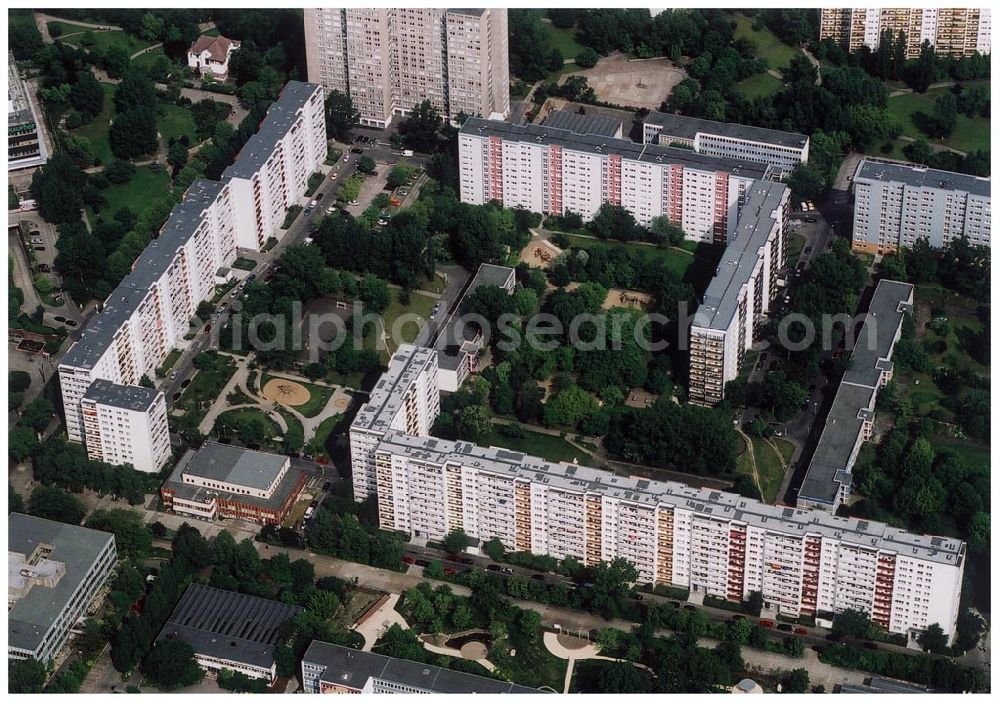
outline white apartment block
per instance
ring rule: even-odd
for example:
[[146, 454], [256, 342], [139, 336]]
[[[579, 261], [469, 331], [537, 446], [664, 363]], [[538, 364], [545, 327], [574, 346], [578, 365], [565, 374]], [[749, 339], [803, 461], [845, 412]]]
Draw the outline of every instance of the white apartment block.
[[967, 56], [977, 53], [987, 55], [991, 53], [991, 20], [989, 8], [824, 8], [820, 10], [820, 39], [831, 38], [851, 53], [865, 46], [877, 49], [884, 30], [892, 31], [894, 38], [901, 30], [906, 36], [906, 55], [907, 59], [919, 57], [921, 44], [927, 40], [940, 55]]
[[399, 347], [390, 360], [388, 368], [370, 394], [368, 402], [362, 406], [351, 425], [349, 432], [354, 498], [359, 502], [376, 493], [375, 449], [387, 431], [397, 430], [416, 435], [427, 436], [440, 410], [438, 379], [437, 350], [404, 344]]
[[498, 537], [508, 549], [561, 557], [572, 556], [589, 566], [620, 556], [636, 565], [641, 583], [663, 583], [739, 602], [755, 591], [762, 591], [765, 608], [786, 616], [815, 615], [825, 618], [850, 608], [864, 610], [891, 632], [913, 635], [935, 622], [951, 637], [955, 631], [966, 545], [957, 539], [912, 534], [882, 523], [838, 517], [825, 512], [767, 505], [737, 495], [668, 482], [622, 477], [588, 467], [551, 463], [522, 453], [388, 431], [375, 452], [380, 526], [438, 540], [456, 527], [483, 541]]
[[698, 154], [688, 149], [636, 143], [627, 140], [536, 125], [519, 125], [469, 118], [459, 133], [460, 196], [463, 202], [480, 205], [495, 199], [507, 207], [521, 208], [547, 215], [561, 215], [571, 211], [591, 220], [604, 202], [628, 209], [640, 224], [647, 225], [661, 215], [683, 228], [689, 240], [727, 243], [733, 236], [740, 207], [753, 181], [771, 177], [773, 169], [765, 164]]
[[106, 299], [101, 310], [86, 325], [79, 340], [68, 351], [58, 366], [68, 437], [73, 442], [87, 442], [79, 405], [94, 380], [103, 379], [118, 385], [138, 385], [144, 374], [152, 378], [170, 351], [182, 341], [200, 302], [213, 294], [219, 268], [228, 267], [237, 255], [237, 247], [260, 249], [280, 227], [287, 207], [295, 203], [307, 184], [308, 178], [326, 157], [325, 118], [321, 86], [290, 81], [221, 181], [195, 180], [158, 234], [133, 264], [133, 270]]
[[117, 384], [104, 380], [97, 380], [90, 385], [79, 404], [88, 455], [92, 459], [118, 465], [128, 464], [143, 472], [157, 472], [171, 455], [168, 431], [165, 397], [161, 391], [146, 387]]
[[727, 247], [692, 321], [689, 354], [689, 398], [692, 403], [714, 405], [723, 399], [725, 384], [737, 377], [746, 351], [752, 346], [758, 322], [768, 313], [771, 301], [777, 293], [777, 273], [784, 266], [785, 232], [789, 207], [790, 190], [782, 184], [757, 181], [752, 185], [740, 210], [732, 241]]
[[506, 9], [382, 8], [305, 8], [305, 29], [307, 71], [310, 80], [323, 86], [326, 92], [336, 90], [350, 96], [363, 125], [385, 127], [397, 116], [408, 114], [414, 106], [426, 99], [445, 117], [454, 122], [459, 114], [504, 118], [510, 112], [509, 99], [508, 38]]
[[231, 188], [238, 247], [259, 250], [266, 245], [268, 238], [279, 235], [288, 209], [297, 204], [308, 183], [308, 179], [324, 161], [327, 155], [327, 143], [323, 94], [319, 85], [289, 81], [279, 98], [269, 109], [259, 129], [246, 143], [234, 163], [223, 172], [222, 180]]
[[118, 561], [114, 534], [11, 512], [8, 517], [8, 656], [12, 659], [34, 659], [46, 664], [57, 658], [69, 639], [70, 632], [85, 614], [109, 579]]
[[913, 311], [913, 285], [884, 279], [879, 282], [853, 347], [850, 366], [843, 376], [798, 494], [796, 503], [799, 507], [820, 509], [835, 512], [851, 493], [852, 469], [863, 442], [872, 438], [878, 392], [893, 378], [892, 352], [901, 334], [904, 317]]
[[681, 145], [692, 149], [697, 153], [739, 160], [744, 160], [768, 164], [783, 175], [790, 173], [797, 166], [807, 162], [809, 153], [809, 139], [806, 135], [732, 123], [726, 123], [653, 111], [649, 113], [643, 121], [643, 143], [656, 143], [664, 146]]
[[852, 249], [858, 252], [880, 254], [893, 252], [902, 247], [911, 247], [919, 238], [927, 238], [931, 247], [940, 248], [946, 246], [954, 239], [965, 236], [972, 245], [990, 246], [991, 210], [990, 179], [969, 175], [914, 166], [865, 159], [861, 161], [853, 178], [854, 208]]

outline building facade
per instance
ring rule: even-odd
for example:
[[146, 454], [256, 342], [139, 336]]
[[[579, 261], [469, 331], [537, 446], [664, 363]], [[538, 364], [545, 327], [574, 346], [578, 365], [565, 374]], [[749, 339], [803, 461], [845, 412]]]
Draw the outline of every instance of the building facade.
[[912, 246], [919, 238], [926, 238], [933, 248], [945, 247], [954, 239], [964, 237], [973, 245], [991, 246], [991, 179], [927, 168], [865, 159], [860, 162], [853, 178], [854, 210], [852, 247], [854, 251], [881, 254]]
[[771, 302], [778, 292], [777, 276], [785, 261], [785, 232], [789, 210], [790, 190], [782, 184], [757, 181], [752, 185], [740, 210], [733, 240], [727, 247], [692, 321], [689, 354], [689, 398], [692, 403], [712, 406], [723, 400], [725, 384], [737, 378], [745, 353], [753, 344], [757, 327], [770, 309]]
[[562, 558], [571, 556], [591, 567], [619, 556], [635, 564], [639, 582], [676, 586], [734, 601], [745, 600], [753, 591], [762, 591], [765, 608], [785, 616], [828, 616], [849, 609], [861, 609], [890, 631], [910, 635], [937, 622], [950, 637], [955, 631], [966, 545], [957, 539], [915, 535], [882, 523], [838, 517], [825, 512], [768, 505], [730, 493], [694, 488], [678, 483], [624, 477], [588, 467], [551, 463], [523, 453], [390, 431], [375, 450], [380, 527], [438, 539], [458, 527], [477, 540], [499, 539], [507, 549]]
[[350, 96], [363, 125], [385, 127], [397, 116], [408, 114], [414, 106], [426, 99], [445, 117], [455, 122], [458, 114], [506, 117], [509, 111], [508, 31], [506, 9], [380, 8], [306, 8], [305, 13], [305, 31], [308, 79], [322, 85], [326, 92], [336, 90]]
[[805, 135], [731, 123], [719, 122], [653, 111], [643, 119], [643, 142], [667, 146], [680, 145], [693, 149], [696, 153], [768, 164], [781, 174], [788, 174], [797, 166], [807, 162], [809, 153], [809, 137]]
[[416, 435], [427, 436], [440, 410], [437, 359], [436, 350], [404, 344], [397, 349], [390, 361], [387, 369], [369, 395], [369, 401], [362, 406], [351, 425], [349, 432], [354, 497], [359, 503], [377, 492], [374, 452], [379, 442], [388, 430], [401, 430]]
[[319, 85], [290, 81], [284, 88], [280, 97], [269, 109], [257, 132], [248, 140], [232, 165], [225, 170], [222, 178], [232, 190], [237, 247], [262, 250], [271, 236], [279, 236], [288, 209], [296, 204], [307, 187], [308, 179], [327, 158], [327, 144], [323, 91]]
[[234, 518], [252, 521], [262, 525], [280, 525], [291, 511], [306, 483], [306, 473], [291, 467], [289, 457], [209, 441], [196, 451], [187, 451], [160, 490], [164, 507], [177, 514], [207, 520]]
[[977, 53], [987, 55], [991, 53], [991, 20], [989, 8], [873, 8], [820, 8], [820, 39], [832, 39], [850, 53], [864, 46], [874, 49], [878, 48], [884, 31], [891, 31], [894, 38], [902, 31], [906, 38], [906, 59], [918, 58], [922, 43], [927, 40], [939, 54], [954, 56], [967, 56]]
[[301, 664], [304, 693], [369, 693], [384, 694], [388, 693], [427, 694], [438, 693], [473, 694], [539, 693], [538, 690], [490, 678], [378, 654], [314, 640], [304, 654]]
[[241, 673], [253, 679], [262, 679], [271, 684], [277, 676], [273, 650], [283, 634], [283, 630], [296, 615], [304, 610], [302, 607], [231, 591], [219, 589], [199, 584], [192, 584], [187, 587], [155, 641], [178, 639], [188, 643], [194, 650], [194, 659], [200, 667], [213, 672], [224, 669]]
[[92, 459], [117, 465], [128, 464], [143, 472], [157, 472], [166, 462], [171, 454], [168, 430], [165, 398], [161, 391], [146, 387], [115, 384], [106, 380], [95, 380], [81, 399], [80, 408], [88, 456]]
[[56, 658], [68, 641], [71, 630], [86, 613], [107, 583], [117, 563], [115, 539], [113, 534], [11, 512], [8, 517], [8, 657], [15, 659], [35, 659], [45, 664]]
[[843, 376], [798, 494], [796, 504], [803, 508], [815, 508], [835, 512], [850, 494], [852, 481], [851, 473], [861, 445], [872, 437], [878, 392], [893, 378], [892, 353], [900, 337], [905, 316], [913, 311], [913, 285], [884, 279], [879, 282], [852, 350], [850, 367]]
[[8, 169], [12, 170], [43, 165], [49, 156], [42, 131], [44, 127], [38, 108], [19, 73], [13, 53], [9, 51], [8, 56]]
[[684, 230], [688, 240], [727, 243], [734, 232], [739, 208], [752, 182], [775, 175], [769, 165], [695, 153], [688, 149], [636, 143], [626, 140], [537, 125], [516, 125], [480, 119], [469, 119], [459, 133], [459, 172], [461, 201], [480, 205], [495, 199], [507, 207], [521, 208], [547, 215], [579, 214], [585, 219], [592, 219], [604, 202], [621, 206], [630, 211], [640, 224], [648, 226], [654, 218], [664, 216]]

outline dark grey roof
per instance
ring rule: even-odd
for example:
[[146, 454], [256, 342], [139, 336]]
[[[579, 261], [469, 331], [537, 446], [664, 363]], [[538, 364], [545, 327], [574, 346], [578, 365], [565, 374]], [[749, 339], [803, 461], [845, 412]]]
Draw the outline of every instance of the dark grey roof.
[[377, 653], [363, 651], [319, 641], [313, 641], [303, 656], [303, 663], [325, 668], [320, 675], [320, 680], [359, 690], [372, 678], [409, 686], [430, 693], [475, 693], [480, 694], [539, 693], [537, 689], [518, 685], [507, 682], [407, 660], [388, 657]]
[[840, 483], [850, 484], [851, 455], [864, 422], [861, 412], [871, 407], [883, 369], [891, 369], [892, 345], [903, 321], [904, 315], [910, 311], [913, 285], [889, 280], [882, 280], [878, 284], [852, 351], [851, 366], [844, 374], [799, 492], [799, 499], [831, 505], [835, 503]]
[[426, 367], [436, 361], [436, 352], [432, 349], [405, 344], [401, 344], [390, 359], [387, 369], [381, 376], [369, 396], [369, 400], [362, 406], [351, 425], [351, 430], [387, 431], [392, 419], [402, 406], [406, 389], [415, 381], [418, 374]]
[[840, 693], [848, 693], [852, 694], [871, 693], [879, 694], [892, 693], [907, 693], [911, 694], [918, 693], [932, 693], [931, 689], [924, 687], [894, 680], [877, 677], [866, 678], [864, 684], [846, 684], [840, 686]]
[[187, 459], [193, 454], [190, 450], [181, 460], [161, 487], [171, 490], [176, 497], [191, 502], [208, 503], [217, 498], [270, 510], [279, 511], [304, 474], [299, 468], [290, 467], [269, 498], [259, 497], [200, 486], [183, 482], [182, 478]]
[[266, 669], [272, 667], [274, 646], [279, 642], [282, 626], [304, 609], [276, 601], [192, 583], [185, 591], [156, 640], [179, 638], [191, 645], [197, 654], [250, 665]]
[[806, 135], [734, 123], [726, 123], [654, 111], [649, 113], [644, 122], [662, 127], [662, 133], [680, 138], [693, 140], [698, 133], [715, 135], [732, 138], [767, 143], [793, 148], [803, 148], [809, 140]]
[[454, 308], [436, 342], [435, 347], [444, 352], [438, 354], [439, 366], [453, 371], [464, 359], [466, 353], [477, 353], [481, 347], [473, 342], [481, 335], [481, 330], [472, 318], [466, 323], [460, 323], [462, 315], [465, 311], [468, 297], [481, 287], [490, 285], [505, 288], [515, 276], [514, 268], [483, 263], [467, 287], [459, 302]]
[[162, 393], [158, 389], [131, 385], [116, 384], [100, 378], [91, 384], [84, 396], [84, 400], [89, 400], [102, 404], [133, 411], [147, 411]]
[[178, 465], [177, 474], [187, 474], [228, 483], [252, 489], [266, 489], [272, 484], [275, 478], [290, 460], [287, 456], [280, 455], [209, 441], [196, 451], [189, 451]]
[[906, 165], [866, 159], [861, 162], [856, 172], [855, 181], [862, 179], [898, 182], [908, 186], [962, 191], [985, 197], [991, 197], [991, 179], [971, 175], [927, 168], [914, 165]]
[[565, 129], [578, 134], [590, 134], [617, 138], [624, 125], [622, 121], [599, 115], [587, 114], [579, 114], [576, 110], [564, 109], [552, 112], [542, 123], [543, 126], [560, 129]]
[[617, 155], [625, 159], [651, 163], [676, 164], [691, 168], [714, 172], [727, 171], [735, 175], [752, 179], [763, 179], [771, 170], [766, 164], [695, 153], [689, 149], [670, 147], [653, 144], [637, 144], [632, 141], [586, 134], [576, 134], [568, 130], [533, 124], [519, 125], [473, 117], [467, 120], [460, 131], [462, 135], [476, 136], [485, 138], [495, 136], [506, 140], [559, 146], [565, 149], [604, 155]]
[[57, 522], [18, 513], [10, 513], [8, 517], [8, 552], [29, 556], [43, 543], [54, 547], [47, 559], [65, 564], [65, 572], [54, 587], [35, 586], [8, 611], [8, 645], [27, 650], [36, 650], [55, 620], [64, 610], [83, 581], [84, 577], [107, 546], [115, 538], [112, 534], [87, 528]]
[[757, 180], [747, 191], [745, 203], [740, 209], [733, 239], [724, 252], [714, 275], [707, 288], [693, 320], [693, 326], [724, 331], [728, 328], [737, 309], [740, 291], [749, 281], [757, 265], [775, 221], [775, 212], [780, 206], [787, 190], [783, 184]]
[[234, 177], [244, 179], [252, 178], [275, 150], [278, 142], [288, 131], [309, 99], [321, 87], [316, 84], [297, 81], [288, 81], [277, 100], [270, 106], [256, 133], [252, 135], [241, 150], [236, 159], [223, 173], [223, 179]]
[[481, 16], [487, 11], [483, 8], [448, 8], [445, 12], [450, 13], [463, 14], [473, 16]]

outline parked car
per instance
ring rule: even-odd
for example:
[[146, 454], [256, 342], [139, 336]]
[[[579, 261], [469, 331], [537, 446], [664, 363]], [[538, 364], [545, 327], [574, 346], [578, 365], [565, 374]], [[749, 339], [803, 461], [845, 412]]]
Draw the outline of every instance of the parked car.
[[503, 567], [501, 571], [506, 574], [513, 574], [514, 570], [510, 567]]
[[38, 251], [44, 251], [46, 250], [44, 246], [37, 245], [33, 247], [33, 250]]
[[807, 629], [802, 627], [797, 627], [799, 628], [795, 628], [794, 633], [797, 635], [807, 635], [808, 633]]
[[348, 204], [352, 206], [357, 206], [359, 205], [359, 201], [357, 200], [351, 200]]
[[306, 207], [303, 212], [303, 215], [306, 217], [310, 216], [312, 212], [313, 211], [311, 207]]
[[69, 319], [67, 319], [65, 323], [69, 326], [71, 327], [75, 327], [79, 324], [75, 320]]
[[500, 571], [500, 567], [498, 565], [494, 564], [489, 564], [491, 565], [487, 565], [486, 570], [489, 571]]
[[422, 567], [426, 567], [430, 565], [429, 561], [422, 559], [417, 559], [415, 563], [416, 565]]
[[791, 632], [793, 629], [791, 625], [786, 623], [780, 623], [776, 625], [776, 630], [784, 632]]
[[49, 272], [51, 271], [51, 267], [47, 264], [39, 264], [38, 269], [39, 267], [39, 271], [44, 272]]
[[538, 581], [545, 581], [545, 579], [544, 575], [540, 574], [533, 574], [535, 575], [531, 575], [531, 579]]
[[804, 250], [804, 253], [807, 254], [811, 253], [813, 251], [813, 247], [811, 246], [806, 246]]
[[66, 318], [62, 316], [55, 316], [54, 319], [57, 322], [62, 323], [66, 321]]
[[444, 574], [447, 575], [453, 575], [457, 573], [457, 571], [453, 568], [444, 568]]
[[413, 557], [407, 555], [403, 557], [402, 561], [407, 564], [414, 564], [414, 561], [415, 562]]
[[388, 225], [389, 221], [388, 220], [384, 218], [380, 218], [377, 222], [380, 226], [384, 226]]
[[769, 620], [759, 620], [758, 623], [759, 626], [771, 629], [774, 628], [774, 622]]
[[329, 177], [330, 180], [336, 180], [337, 178], [337, 173], [332, 171]]
[[875, 650], [879, 649], [877, 644], [873, 642], [867, 641], [869, 642], [865, 642], [861, 645], [866, 649], [871, 650]]
[[332, 484], [330, 481], [326, 481], [328, 482], [325, 482], [322, 488], [323, 491], [327, 492], [332, 488]]
[[459, 561], [464, 564], [469, 565], [473, 565], [475, 561], [471, 558], [460, 558]]
[[349, 151], [354, 154], [363, 154], [364, 152], [362, 148], [353, 148]]

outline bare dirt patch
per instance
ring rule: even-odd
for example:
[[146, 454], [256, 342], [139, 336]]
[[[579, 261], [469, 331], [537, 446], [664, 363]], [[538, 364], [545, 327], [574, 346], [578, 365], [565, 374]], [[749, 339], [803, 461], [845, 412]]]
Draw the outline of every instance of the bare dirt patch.
[[[574, 73], [570, 75], [582, 75], [587, 78], [589, 86], [593, 88], [598, 100], [621, 106], [642, 107], [655, 110], [670, 94], [675, 86], [686, 77], [685, 71], [677, 67], [667, 58], [646, 59], [629, 61], [624, 54], [616, 53], [599, 60], [598, 64], [592, 68]], [[565, 81], [566, 75], [560, 81]]]
[[631, 308], [643, 311], [652, 307], [653, 303], [653, 296], [647, 293], [633, 290], [611, 288], [602, 305], [602, 309], [609, 309], [613, 307], [622, 307]]
[[538, 268], [547, 268], [551, 266], [556, 258], [563, 251], [547, 240], [533, 240], [524, 247], [520, 253], [520, 260], [530, 266]]
[[279, 404], [290, 406], [299, 406], [308, 402], [310, 398], [310, 392], [306, 387], [296, 382], [285, 379], [272, 379], [263, 388], [262, 393], [264, 397]]

